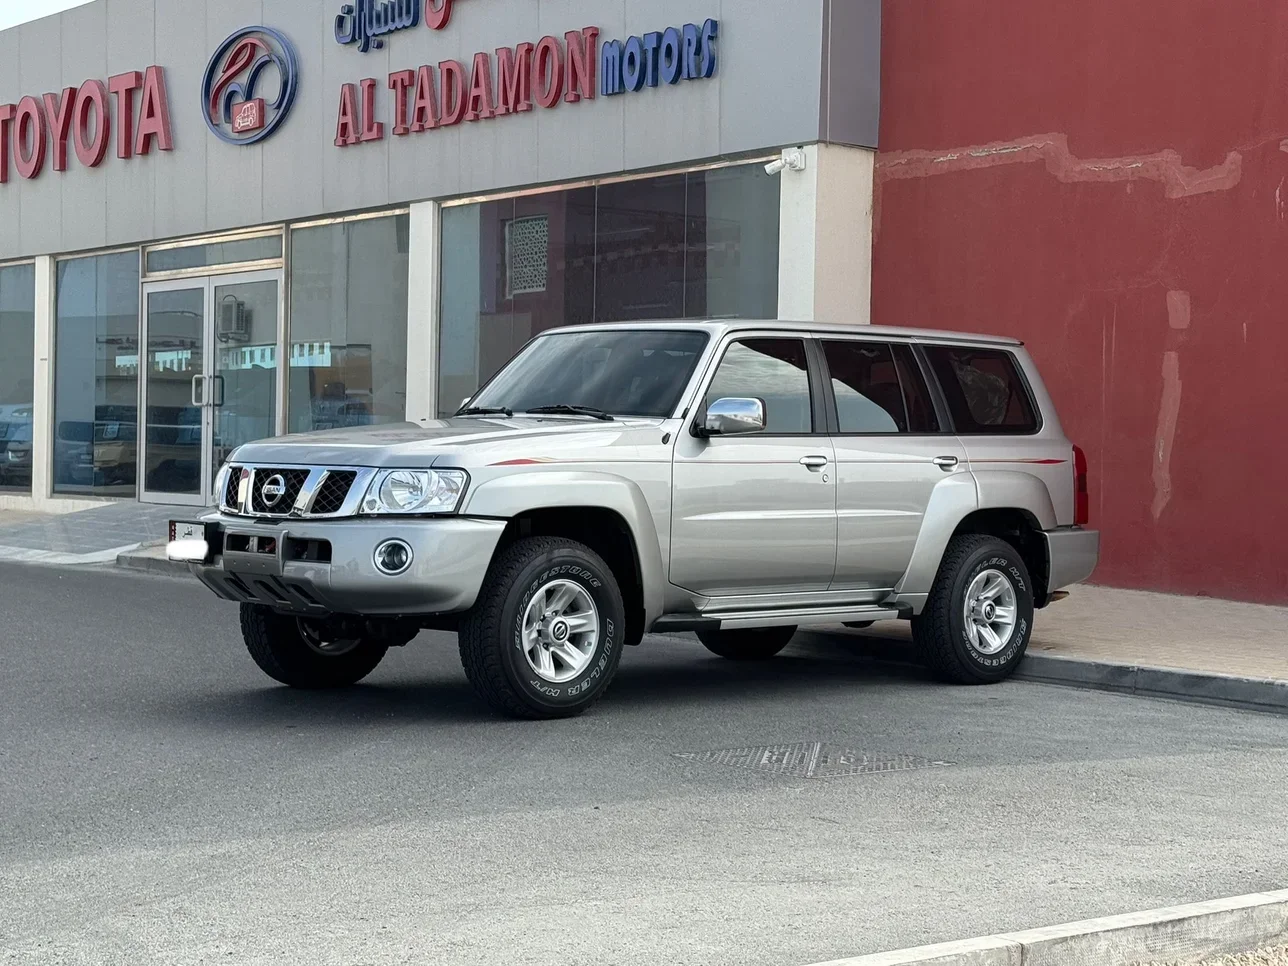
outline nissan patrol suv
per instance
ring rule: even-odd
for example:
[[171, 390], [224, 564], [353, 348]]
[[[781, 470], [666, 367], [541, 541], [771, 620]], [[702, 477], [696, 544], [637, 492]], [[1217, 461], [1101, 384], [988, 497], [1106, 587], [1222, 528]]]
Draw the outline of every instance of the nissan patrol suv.
[[970, 684], [1000, 681], [1016, 668], [1030, 639], [1035, 613], [1094, 572], [1100, 536], [1088, 528], [1087, 462], [1065, 435], [1041, 378], [1021, 343], [1007, 338], [864, 326], [840, 327], [772, 321], [688, 321], [567, 327], [537, 335], [449, 420], [295, 435], [244, 445], [231, 454], [215, 485], [218, 510], [197, 521], [174, 521], [168, 551], [220, 597], [239, 603], [243, 640], [260, 669], [279, 682], [302, 689], [351, 685], [373, 671], [389, 647], [407, 645], [424, 628], [455, 630], [467, 678], [486, 703], [509, 716], [548, 718], [579, 714], [605, 693], [626, 647], [640, 644], [646, 632], [692, 632], [714, 654], [734, 660], [767, 660], [784, 648], [798, 627], [908, 619], [923, 658], [947, 679]]

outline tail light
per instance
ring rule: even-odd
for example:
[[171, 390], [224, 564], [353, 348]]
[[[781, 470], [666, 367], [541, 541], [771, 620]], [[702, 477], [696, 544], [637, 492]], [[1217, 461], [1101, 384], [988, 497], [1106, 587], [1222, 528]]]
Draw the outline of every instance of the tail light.
[[1079, 446], [1074, 445], [1075, 505], [1074, 526], [1086, 526], [1090, 521], [1090, 506], [1088, 476], [1088, 466], [1085, 454]]

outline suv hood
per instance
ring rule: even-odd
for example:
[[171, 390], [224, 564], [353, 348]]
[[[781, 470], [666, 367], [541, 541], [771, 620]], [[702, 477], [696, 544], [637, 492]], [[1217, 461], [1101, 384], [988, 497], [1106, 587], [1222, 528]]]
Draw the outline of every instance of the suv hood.
[[238, 447], [229, 458], [229, 462], [260, 465], [311, 465], [401, 468], [429, 467], [448, 450], [468, 461], [471, 450], [508, 450], [513, 442], [515, 455], [550, 437], [566, 437], [579, 448], [613, 445], [625, 432], [660, 425], [663, 420], [625, 417], [612, 422], [576, 417], [461, 417], [417, 423], [406, 423], [310, 432], [263, 440]]

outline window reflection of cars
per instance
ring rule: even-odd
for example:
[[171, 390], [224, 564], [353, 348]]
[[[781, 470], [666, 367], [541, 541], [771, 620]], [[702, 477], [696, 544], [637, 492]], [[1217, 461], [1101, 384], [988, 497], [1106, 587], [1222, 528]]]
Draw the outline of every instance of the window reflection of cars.
[[55, 482], [71, 485], [101, 487], [117, 485], [131, 486], [135, 483], [138, 445], [137, 424], [137, 408], [126, 406], [102, 406], [97, 408], [94, 420], [65, 420], [57, 423], [54, 444]]
[[367, 402], [348, 399], [324, 399], [314, 400], [312, 408], [312, 429], [321, 430], [372, 425], [374, 421], [371, 408]]
[[0, 486], [30, 485], [32, 457], [33, 408], [30, 403], [14, 405], [0, 406]]
[[146, 486], [150, 489], [175, 492], [191, 491], [199, 486], [201, 471], [202, 439], [202, 409], [198, 406], [150, 406], [147, 415]]

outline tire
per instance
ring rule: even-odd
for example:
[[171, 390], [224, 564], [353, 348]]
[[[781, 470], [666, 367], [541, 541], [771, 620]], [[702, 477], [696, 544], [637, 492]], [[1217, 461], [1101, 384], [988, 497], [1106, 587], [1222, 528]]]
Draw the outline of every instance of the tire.
[[720, 657], [740, 661], [751, 661], [766, 660], [775, 656], [785, 648], [798, 629], [794, 626], [757, 629], [745, 629], [725, 631], [699, 631], [697, 637], [707, 649]]
[[[627, 630], [623, 597], [612, 570], [592, 549], [574, 541], [554, 536], [521, 539], [500, 553], [492, 563], [475, 606], [461, 622], [458, 637], [461, 659], [467, 678], [482, 700], [493, 710], [507, 716], [530, 719], [565, 718], [583, 713], [605, 693], [619, 665]], [[577, 631], [575, 627], [592, 621], [595, 631]]]
[[240, 614], [242, 634], [249, 653], [261, 670], [274, 680], [291, 687], [303, 689], [327, 689], [352, 685], [364, 678], [376, 668], [387, 651], [387, 643], [378, 637], [358, 636], [338, 642], [328, 642], [327, 623], [318, 621], [303, 621], [276, 613], [269, 608], [242, 603]]
[[[912, 621], [914, 640], [929, 666], [942, 677], [961, 684], [994, 684], [1010, 676], [1023, 658], [1032, 634], [1034, 608], [1031, 576], [1020, 554], [1008, 542], [989, 535], [967, 534], [954, 537], [948, 545], [923, 613]], [[1008, 633], [999, 611], [987, 612], [982, 606], [991, 599], [995, 608], [1014, 607]], [[974, 617], [968, 620], [967, 608], [972, 606]], [[980, 629], [986, 625], [992, 636]]]

